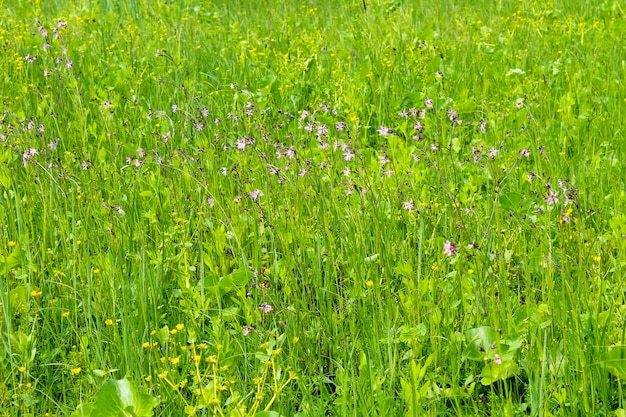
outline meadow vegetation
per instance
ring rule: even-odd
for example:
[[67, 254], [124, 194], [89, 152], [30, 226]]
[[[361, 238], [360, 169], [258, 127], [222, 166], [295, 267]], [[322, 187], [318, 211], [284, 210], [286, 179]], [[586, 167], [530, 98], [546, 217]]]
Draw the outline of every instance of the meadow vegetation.
[[626, 148], [626, 8], [618, 0], [460, 1], [367, 0], [341, 1], [149, 0], [0, 0], [0, 414], [8, 416], [412, 416], [626, 416], [623, 383], [626, 373], [626, 215], [625, 209]]

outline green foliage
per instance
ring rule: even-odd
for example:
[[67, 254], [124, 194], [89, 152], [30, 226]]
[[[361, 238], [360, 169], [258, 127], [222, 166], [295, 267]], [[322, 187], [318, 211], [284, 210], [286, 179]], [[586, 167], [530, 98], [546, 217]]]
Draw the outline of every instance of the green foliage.
[[95, 395], [95, 400], [93, 403], [81, 404], [72, 415], [72, 417], [148, 417], [154, 416], [154, 408], [161, 402], [156, 398], [146, 394], [141, 394], [137, 392], [137, 388], [126, 379], [118, 380], [108, 379]]
[[506, 415], [559, 416], [624, 414], [623, 388], [626, 303], [622, 279], [626, 265], [625, 166], [624, 9], [614, 0], [416, 2], [392, 0], [287, 2], [230, 0], [30, 1], [0, 2], [0, 372], [0, 407], [9, 417], [100, 413], [246, 417], [261, 416], [378, 415], [385, 416]]

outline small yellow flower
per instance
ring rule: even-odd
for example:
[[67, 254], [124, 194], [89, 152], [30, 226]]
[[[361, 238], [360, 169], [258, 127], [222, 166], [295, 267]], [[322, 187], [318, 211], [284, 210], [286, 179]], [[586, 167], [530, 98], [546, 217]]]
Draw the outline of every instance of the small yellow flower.
[[93, 268], [93, 274], [98, 274], [100, 273], [100, 269], [99, 268], [95, 268], [94, 270]]
[[168, 373], [168, 371], [165, 371], [157, 375], [160, 379], [163, 379], [167, 377]]
[[592, 257], [592, 258], [594, 262], [600, 262], [601, 260], [601, 256], [597, 255], [595, 256]]
[[110, 326], [114, 324], [113, 320], [111, 319], [106, 319], [105, 321], [105, 325], [108, 326]]
[[179, 357], [175, 357], [173, 358], [169, 358], [169, 360], [171, 363], [171, 364], [175, 365], [179, 363], [180, 362], [180, 358]]
[[13, 241], [9, 241], [8, 244], [11, 247], [15, 247], [17, 244], [17, 242]]
[[152, 380], [152, 376], [150, 375], [147, 376], [143, 379], [147, 382], [150, 382]]
[[150, 346], [150, 342], [144, 342], [142, 345], [143, 348], [149, 348]]
[[68, 311], [66, 311], [62, 313], [62, 317], [64, 318], [68, 318], [70, 316], [70, 312]]
[[75, 375], [77, 375], [81, 373], [82, 369], [83, 368], [78, 367], [76, 368], [71, 369], [71, 372]]
[[375, 283], [371, 280], [367, 280], [369, 281], [366, 281], [366, 286], [368, 287], [372, 287], [374, 284]]
[[22, 366], [18, 368], [18, 371], [21, 373], [25, 372], [27, 368], [24, 366]]
[[170, 329], [170, 334], [173, 335], [177, 334], [178, 330], [176, 329], [172, 329], [171, 331]]
[[180, 323], [182, 324], [178, 324], [177, 323], [176, 328], [178, 331], [182, 331], [184, 328], [185, 327], [184, 324]]
[[438, 265], [432, 265], [431, 268], [433, 271], [437, 271], [439, 269]]
[[42, 291], [32, 290], [30, 293], [31, 297], [38, 297], [42, 295]]
[[469, 269], [468, 272], [469, 274], [473, 274], [474, 272], [474, 270], [473, 269]]

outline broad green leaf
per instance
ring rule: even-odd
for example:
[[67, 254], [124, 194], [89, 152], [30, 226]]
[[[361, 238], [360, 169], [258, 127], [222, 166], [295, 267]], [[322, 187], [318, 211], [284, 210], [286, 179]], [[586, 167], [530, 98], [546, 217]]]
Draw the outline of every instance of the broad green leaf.
[[151, 417], [155, 407], [159, 404], [160, 400], [147, 394], [139, 394], [134, 386], [127, 379], [117, 380], [109, 379], [102, 387], [95, 396], [95, 400], [90, 417]]
[[492, 327], [484, 326], [483, 327], [475, 328], [468, 331], [468, 338], [470, 342], [464, 353], [464, 357], [473, 360], [481, 361], [485, 358], [487, 350], [496, 342], [497, 344], [498, 336], [495, 330]]
[[513, 361], [503, 361], [500, 365], [494, 362], [490, 362], [486, 364], [480, 376], [482, 377], [481, 382], [484, 385], [490, 385], [495, 382], [509, 378], [515, 376], [519, 374], [519, 368], [517, 364]]
[[261, 411], [263, 412], [256, 413], [254, 417], [280, 417], [282, 416], [278, 413], [274, 411]]
[[93, 403], [88, 403], [90, 404], [80, 404], [77, 408], [70, 416], [71, 417], [90, 417], [94, 407]]
[[600, 364], [603, 367], [609, 372], [615, 376], [619, 378], [626, 378], [626, 346], [616, 346], [602, 356]]

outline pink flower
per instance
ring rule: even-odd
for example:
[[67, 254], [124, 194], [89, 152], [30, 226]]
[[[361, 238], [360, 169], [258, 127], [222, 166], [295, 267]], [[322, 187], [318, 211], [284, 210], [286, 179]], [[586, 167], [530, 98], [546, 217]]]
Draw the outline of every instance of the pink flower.
[[242, 334], [244, 337], [249, 335], [254, 329], [254, 326], [248, 325], [246, 325], [243, 330], [242, 333]]
[[496, 354], [494, 357], [493, 362], [499, 365], [503, 364], [502, 363], [502, 360], [499, 354]]
[[444, 254], [448, 256], [452, 256], [458, 254], [458, 249], [456, 244], [449, 241], [446, 241], [443, 246], [444, 248]]
[[382, 136], [389, 136], [392, 132], [392, 130], [386, 127], [382, 126], [381, 125], [377, 132]]
[[273, 306], [269, 304], [265, 303], [263, 303], [259, 306], [259, 310], [260, 310], [265, 314], [267, 314], [273, 311]]
[[263, 194], [259, 189], [257, 189], [253, 191], [250, 194], [251, 199], [255, 202], [256, 202], [259, 197], [264, 195]]

